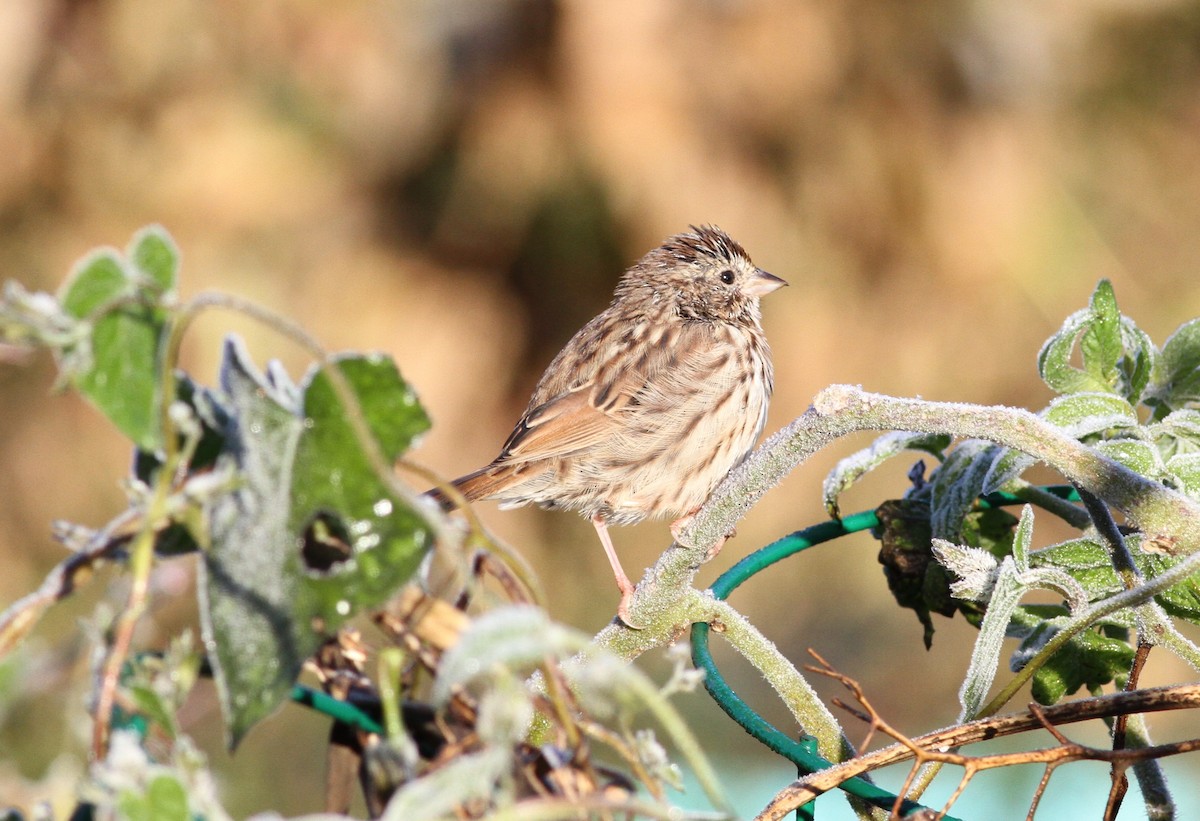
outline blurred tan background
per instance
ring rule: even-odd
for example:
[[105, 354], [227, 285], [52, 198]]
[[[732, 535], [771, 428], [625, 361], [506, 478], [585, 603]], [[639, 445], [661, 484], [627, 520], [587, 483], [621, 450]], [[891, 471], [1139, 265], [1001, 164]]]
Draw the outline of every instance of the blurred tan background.
[[[819, 388], [842, 381], [900, 395], [1041, 407], [1050, 396], [1035, 374], [1036, 350], [1104, 276], [1113, 279], [1120, 304], [1157, 342], [1200, 309], [1200, 3], [1159, 0], [916, 2], [464, 2], [460, 1], [211, 3], [201, 0], [6, 0], [0, 7], [0, 276], [53, 291], [78, 256], [97, 244], [123, 245], [139, 225], [161, 221], [183, 247], [183, 296], [214, 288], [245, 296], [300, 322], [333, 349], [381, 349], [394, 355], [436, 422], [415, 457], [450, 477], [492, 459], [545, 365], [573, 331], [605, 305], [620, 271], [657, 242], [692, 223], [715, 222], [745, 244], [758, 264], [792, 282], [763, 303], [778, 376], [769, 432], [801, 413]], [[928, 654], [916, 618], [894, 607], [865, 535], [794, 558], [732, 599], [795, 658], [812, 645], [865, 684], [883, 711], [912, 733], [949, 723], [973, 631], [944, 619]], [[52, 366], [42, 357], [0, 371], [0, 607], [28, 592], [63, 554], [47, 535], [55, 517], [97, 526], [121, 508], [127, 444], [75, 396], [51, 396]], [[74, 622], [125, 590], [112, 574], [51, 615], [0, 692], [0, 788], [27, 802], [78, 770], [87, 656]], [[208, 745], [235, 815], [271, 806], [293, 814], [319, 807], [322, 723], [294, 708], [255, 733], [233, 760], [221, 753], [210, 691], [189, 706], [189, 729]], [[543, 578], [553, 616], [592, 632], [610, 618], [618, 596], [589, 524], [569, 514], [500, 511], [482, 504], [486, 523], [526, 554]], [[836, 459], [867, 437], [814, 458], [754, 511], [704, 581], [756, 546], [820, 519], [820, 480]], [[260, 361], [279, 357], [298, 376], [308, 364], [289, 344], [235, 316], [209, 314], [185, 344], [185, 366], [211, 384], [222, 335], [241, 332]], [[148, 646], [194, 620], [189, 563], [159, 572], [160, 600], [141, 637]], [[625, 565], [635, 577], [670, 540], [664, 522], [615, 531]], [[846, 500], [850, 512], [903, 492], [905, 461]], [[749, 752], [738, 731], [698, 696], [687, 703], [731, 751]], [[754, 674], [731, 667], [735, 684], [787, 727]], [[789, 778], [786, 766], [761, 763], [777, 785]], [[1186, 674], [1152, 664], [1150, 677]], [[773, 787], [742, 804], [750, 813]]]

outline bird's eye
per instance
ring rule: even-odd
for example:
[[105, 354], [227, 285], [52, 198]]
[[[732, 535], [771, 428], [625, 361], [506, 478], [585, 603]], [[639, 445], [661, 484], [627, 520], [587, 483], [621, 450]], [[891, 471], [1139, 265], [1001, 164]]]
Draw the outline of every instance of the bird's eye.
[[735, 279], [734, 273], [730, 270], [726, 269], [719, 274], [719, 278], [721, 282], [728, 285], [733, 283]]

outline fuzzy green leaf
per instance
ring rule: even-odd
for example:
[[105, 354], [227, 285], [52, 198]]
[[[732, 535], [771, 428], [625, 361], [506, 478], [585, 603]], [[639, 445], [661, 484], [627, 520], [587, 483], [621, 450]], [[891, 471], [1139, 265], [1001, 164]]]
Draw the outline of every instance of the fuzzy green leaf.
[[1100, 452], [1143, 476], [1150, 478], [1159, 478], [1166, 468], [1159, 452], [1151, 443], [1134, 439], [1114, 439], [1096, 443], [1094, 447]]
[[1133, 406], [1140, 402], [1149, 386], [1154, 372], [1158, 367], [1159, 351], [1147, 334], [1139, 328], [1128, 317], [1121, 317], [1121, 335], [1124, 351], [1117, 364], [1121, 393]]
[[1166, 462], [1165, 471], [1176, 479], [1176, 485], [1180, 491], [1194, 499], [1200, 499], [1200, 453], [1187, 453], [1174, 455]]
[[103, 306], [133, 292], [133, 285], [125, 270], [119, 254], [114, 249], [102, 248], [87, 255], [77, 262], [60, 291], [59, 298], [64, 309], [76, 318], [86, 319]]
[[163, 294], [173, 294], [175, 290], [180, 258], [178, 247], [168, 233], [160, 225], [152, 225], [139, 230], [132, 239], [127, 254], [137, 271], [151, 283]]
[[1136, 427], [1139, 422], [1135, 408], [1123, 397], [1111, 393], [1091, 392], [1080, 392], [1057, 397], [1041, 414], [1047, 421], [1061, 428], [1071, 437], [1079, 439], [1107, 430]]
[[[1139, 402], [1157, 367], [1158, 352], [1148, 336], [1129, 319], [1120, 315], [1111, 283], [1101, 279], [1092, 295], [1089, 307], [1073, 314], [1065, 321], [1061, 329], [1045, 343], [1038, 356], [1039, 373], [1049, 386], [1059, 394], [1087, 392], [1115, 394], [1125, 398], [1131, 405]], [[1076, 367], [1071, 361], [1077, 343], [1083, 367]]]
[[981, 493], [986, 494], [1002, 489], [1010, 482], [1020, 477], [1026, 470], [1037, 462], [1035, 458], [1021, 451], [1001, 446], [996, 446], [995, 455], [982, 481]]
[[174, 776], [164, 774], [153, 778], [142, 793], [127, 791], [122, 794], [119, 801], [121, 816], [129, 821], [190, 821], [191, 817], [185, 788]]
[[303, 662], [320, 644], [307, 618], [313, 607], [304, 598], [303, 572], [295, 534], [288, 527], [289, 499], [295, 449], [303, 427], [298, 408], [290, 405], [288, 395], [263, 379], [236, 338], [227, 339], [220, 379], [232, 418], [225, 432], [225, 454], [220, 458], [234, 461], [242, 481], [236, 491], [216, 499], [210, 512], [210, 549], [203, 554], [202, 576], [199, 584], [201, 623], [225, 719], [228, 745], [234, 747], [252, 725], [272, 712], [286, 698]]
[[1169, 410], [1175, 410], [1200, 402], [1200, 317], [1184, 323], [1170, 336], [1163, 347], [1153, 386], [1149, 392], [1157, 404]]
[[[1082, 536], [1032, 553], [1032, 562], [1035, 567], [1055, 567], [1065, 570], [1083, 587], [1090, 601], [1096, 601], [1121, 591], [1124, 587], [1112, 566], [1112, 561], [1104, 547], [1093, 539]], [[1196, 623], [1200, 623], [1200, 573], [1196, 573], [1156, 596], [1155, 600], [1172, 615]], [[1160, 553], [1142, 547], [1148, 544], [1142, 534], [1129, 534], [1125, 539], [1138, 569], [1145, 578], [1152, 578], [1175, 566], [1180, 559], [1167, 553]]]
[[983, 489], [991, 467], [999, 451], [998, 446], [979, 440], [965, 440], [958, 445], [930, 477], [931, 493], [930, 497], [931, 521], [933, 536], [956, 542], [961, 540], [964, 518], [974, 505], [977, 498]]
[[879, 437], [868, 447], [840, 460], [827, 476], [823, 486], [824, 507], [832, 518], [839, 517], [838, 497], [866, 474], [894, 456], [907, 451], [922, 451], [933, 455], [940, 460], [951, 441], [951, 436], [940, 434], [901, 432], [890, 432]]
[[1114, 389], [1117, 379], [1117, 363], [1122, 353], [1122, 348], [1120, 315], [1111, 283], [1107, 280], [1101, 280], [1092, 294], [1089, 321], [1079, 341], [1084, 370], [1098, 383]]
[[[101, 249], [85, 257], [75, 267], [59, 294], [65, 311], [89, 324], [92, 333], [75, 345], [79, 350], [61, 351], [58, 359], [77, 388], [140, 448], [155, 449], [161, 442], [158, 408], [159, 353], [165, 326], [165, 313], [158, 303], [164, 291], [160, 277], [167, 278], [166, 265], [154, 248], [166, 241], [160, 230], [145, 234], [134, 249], [158, 266], [154, 275], [136, 275], [113, 249]], [[174, 269], [172, 264], [169, 279], [173, 284]]]
[[1111, 392], [1111, 386], [1090, 373], [1071, 364], [1071, 359], [1079, 333], [1086, 328], [1091, 318], [1090, 309], [1084, 309], [1069, 316], [1061, 329], [1044, 344], [1038, 356], [1038, 366], [1039, 374], [1050, 388], [1061, 395], [1085, 391], [1098, 392]]
[[[291, 488], [291, 529], [301, 535], [319, 520], [332, 521], [348, 542], [349, 554], [344, 560], [322, 570], [308, 569], [304, 588], [312, 595], [315, 612], [330, 630], [362, 608], [380, 605], [414, 573], [432, 542], [432, 535], [422, 516], [397, 499], [371, 468], [324, 369], [314, 372], [304, 390], [304, 432], [298, 446]], [[365, 420], [389, 464], [429, 427], [429, 419], [390, 358], [380, 355], [340, 358], [336, 364], [360, 403]]]
[[[202, 612], [206, 643], [215, 648], [214, 667], [231, 745], [285, 699], [305, 659], [315, 651], [324, 637], [359, 609], [380, 604], [414, 573], [432, 539], [423, 518], [394, 499], [370, 466], [324, 371], [316, 371], [301, 393], [280, 371], [259, 375], [236, 339], [228, 342], [221, 380], [230, 416], [222, 459], [234, 459], [242, 482], [237, 490], [214, 503], [210, 523], [212, 547], [205, 555]], [[361, 406], [365, 421], [389, 460], [395, 459], [428, 424], [426, 416], [389, 358], [344, 356], [337, 364]], [[309, 547], [325, 537], [348, 548], [339, 561], [315, 566]]]
[[[1037, 702], [1044, 705], [1054, 704], [1083, 687], [1094, 689], [1109, 683], [1117, 676], [1128, 673], [1135, 652], [1128, 642], [1106, 636], [1093, 630], [1087, 630], [1075, 636], [1034, 673], [1031, 684], [1032, 694]], [[1042, 637], [1038, 635], [1026, 641], [1041, 641]]]
[[1200, 453], [1200, 410], [1188, 408], [1175, 411], [1167, 415], [1159, 421], [1147, 426], [1148, 431], [1165, 459], [1177, 454]]

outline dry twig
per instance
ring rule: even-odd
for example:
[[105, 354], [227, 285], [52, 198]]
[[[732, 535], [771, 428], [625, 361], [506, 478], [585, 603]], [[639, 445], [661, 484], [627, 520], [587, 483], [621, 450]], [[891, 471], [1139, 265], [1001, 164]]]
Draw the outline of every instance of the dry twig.
[[[1030, 805], [1030, 819], [1054, 769], [1070, 761], [1091, 760], [1108, 762], [1121, 772], [1136, 762], [1200, 750], [1200, 739], [1133, 749], [1096, 749], [1072, 742], [1059, 732], [1057, 725], [1120, 715], [1200, 707], [1200, 684], [1181, 685], [1117, 693], [1043, 708], [1031, 703], [1027, 712], [977, 720], [911, 739], [888, 724], [871, 705], [858, 682], [836, 671], [812, 649], [808, 650], [820, 665], [806, 668], [841, 682], [863, 708], [854, 714], [865, 717], [874, 732], [882, 732], [899, 742], [881, 750], [869, 753], [798, 780], [784, 788], [756, 818], [778, 819], [852, 777], [901, 761], [912, 760], [914, 764], [893, 810], [895, 814], [912, 778], [922, 764], [932, 762], [963, 767], [963, 776], [941, 813], [946, 813], [976, 773], [989, 769], [1026, 764], [1043, 764], [1047, 768]], [[1059, 742], [1058, 746], [1024, 752], [977, 756], [966, 756], [955, 750], [964, 745], [1036, 729], [1047, 729]]]

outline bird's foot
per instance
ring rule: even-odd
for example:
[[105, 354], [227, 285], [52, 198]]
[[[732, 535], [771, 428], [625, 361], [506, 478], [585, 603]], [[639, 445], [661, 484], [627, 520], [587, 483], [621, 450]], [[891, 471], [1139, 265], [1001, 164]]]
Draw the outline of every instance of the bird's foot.
[[736, 534], [735, 532], [731, 532], [731, 533], [721, 538], [712, 546], [708, 549], [705, 555], [704, 562], [708, 562], [715, 558], [720, 552], [726, 542]]
[[635, 589], [632, 586], [627, 589], [622, 590], [622, 596], [618, 607], [617, 614], [620, 621], [628, 628], [634, 630], [643, 630], [644, 626], [637, 623], [632, 619], [629, 613], [629, 609], [632, 602]]

